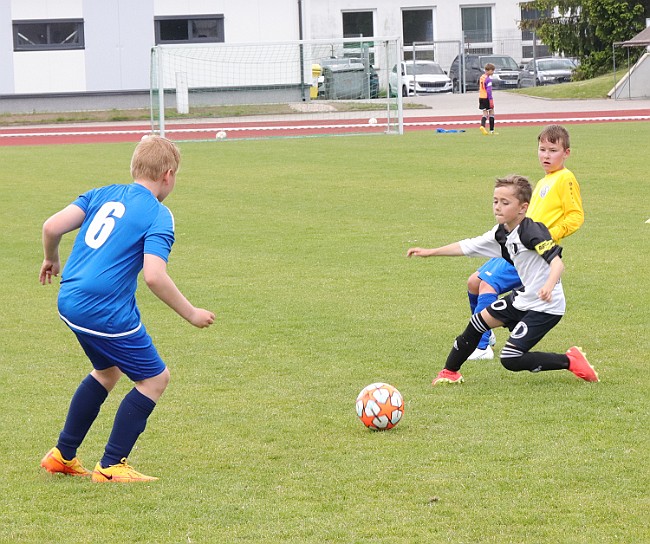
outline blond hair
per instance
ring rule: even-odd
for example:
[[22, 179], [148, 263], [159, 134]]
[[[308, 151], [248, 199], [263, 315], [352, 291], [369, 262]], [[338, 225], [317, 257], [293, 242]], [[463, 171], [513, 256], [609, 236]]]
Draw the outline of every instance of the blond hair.
[[130, 167], [131, 175], [134, 180], [139, 180], [157, 181], [168, 171], [178, 172], [180, 164], [180, 152], [178, 148], [174, 143], [167, 139], [156, 135], [150, 135], [143, 139], [137, 146], [133, 154]]
[[497, 178], [495, 184], [495, 188], [502, 187], [512, 187], [514, 190], [514, 196], [520, 203], [530, 203], [532, 196], [532, 187], [528, 179], [524, 176], [512, 174], [502, 178]]

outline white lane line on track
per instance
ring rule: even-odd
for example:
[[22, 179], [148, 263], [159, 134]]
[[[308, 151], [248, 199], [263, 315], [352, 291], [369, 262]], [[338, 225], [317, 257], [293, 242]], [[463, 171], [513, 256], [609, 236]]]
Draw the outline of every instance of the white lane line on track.
[[[361, 129], [372, 129], [376, 130], [379, 125], [369, 125], [361, 123], [336, 123], [332, 124], [298, 125], [291, 125], [231, 127], [213, 127], [175, 128], [171, 126], [166, 126], [166, 133], [182, 134], [193, 133], [207, 133], [219, 130], [237, 132], [264, 131], [290, 131], [346, 129], [352, 128]], [[541, 124], [569, 122], [583, 122], [581, 123], [628, 121], [645, 121], [650, 120], [650, 115], [618, 115], [612, 116], [545, 118], [498, 119], [498, 124]], [[98, 136], [123, 135], [138, 135], [151, 134], [150, 130], [143, 129], [121, 130], [74, 131], [41, 132], [2, 133], [0, 128], [0, 138], [43, 137]], [[438, 120], [404, 121], [404, 127], [441, 126], [462, 126], [477, 125], [477, 120]]]

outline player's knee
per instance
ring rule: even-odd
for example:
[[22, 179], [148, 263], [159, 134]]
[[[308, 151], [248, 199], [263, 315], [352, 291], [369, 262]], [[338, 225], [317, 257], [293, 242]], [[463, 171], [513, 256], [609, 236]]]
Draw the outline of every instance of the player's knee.
[[479, 294], [497, 294], [497, 291], [493, 286], [486, 282], [482, 280], [480, 280], [479, 286], [478, 290]]
[[524, 357], [524, 353], [511, 344], [506, 343], [501, 351], [499, 355], [502, 366], [509, 371], [516, 372], [526, 370], [523, 359]]
[[481, 281], [478, 275], [478, 272], [475, 272], [468, 278], [467, 283], [468, 292], [475, 294], [479, 294], [479, 288]]
[[508, 370], [513, 372], [522, 371], [521, 364], [521, 357], [509, 357], [505, 358], [501, 356], [500, 360], [503, 367]]
[[169, 384], [171, 376], [170, 372], [168, 367], [165, 367], [165, 369], [159, 376], [160, 378], [159, 385], [163, 390], [166, 389]]

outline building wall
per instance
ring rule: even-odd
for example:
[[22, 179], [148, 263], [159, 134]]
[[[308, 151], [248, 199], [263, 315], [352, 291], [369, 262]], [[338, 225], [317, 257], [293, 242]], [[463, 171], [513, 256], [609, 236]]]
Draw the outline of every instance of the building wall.
[[14, 92], [14, 75], [13, 52], [13, 38], [11, 20], [11, 5], [9, 0], [0, 0], [0, 94], [8, 94]]
[[[154, 16], [219, 14], [224, 16], [225, 42], [230, 43], [243, 43], [299, 40], [299, 3], [303, 11], [303, 39], [339, 38], [343, 36], [342, 11], [373, 11], [374, 35], [402, 37], [402, 11], [410, 9], [433, 9], [434, 40], [460, 41], [461, 31], [461, 0], [422, 5], [422, 0], [309, 0], [157, 0], [114, 0], [101, 2], [97, 0], [0, 0], [0, 95], [23, 94], [148, 90], [149, 86], [150, 50], [155, 44]], [[77, 50], [49, 51], [13, 51], [12, 21], [24, 19], [55, 19], [59, 18], [82, 18], [84, 22], [85, 48]], [[519, 61], [521, 57], [520, 33], [516, 26], [520, 15], [518, 2], [514, 0], [477, 0], [467, 5], [472, 7], [486, 5], [492, 8], [492, 23], [495, 53], [507, 53]], [[446, 60], [442, 64], [445, 70], [458, 50], [456, 45], [441, 55]]]
[[134, 0], [112, 0], [108, 2], [97, 2], [97, 0], [83, 0], [83, 12], [85, 31], [85, 90], [90, 91], [149, 89], [149, 74], [150, 50], [154, 42], [154, 28], [153, 24], [154, 0], [137, 0], [138, 9], [133, 9]]

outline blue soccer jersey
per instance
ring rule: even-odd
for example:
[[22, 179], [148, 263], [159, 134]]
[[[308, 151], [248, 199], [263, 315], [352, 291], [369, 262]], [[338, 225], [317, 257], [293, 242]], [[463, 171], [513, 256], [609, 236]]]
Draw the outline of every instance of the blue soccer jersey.
[[145, 253], [155, 255], [167, 261], [174, 241], [174, 223], [172, 214], [148, 189], [136, 183], [126, 185], [112, 185], [91, 190], [77, 198], [73, 203], [85, 212], [85, 218], [78, 233], [70, 256], [63, 270], [58, 302], [60, 316], [74, 331], [108, 337], [126, 336], [140, 329], [140, 314], [136, 304], [137, 277], [143, 267]]

